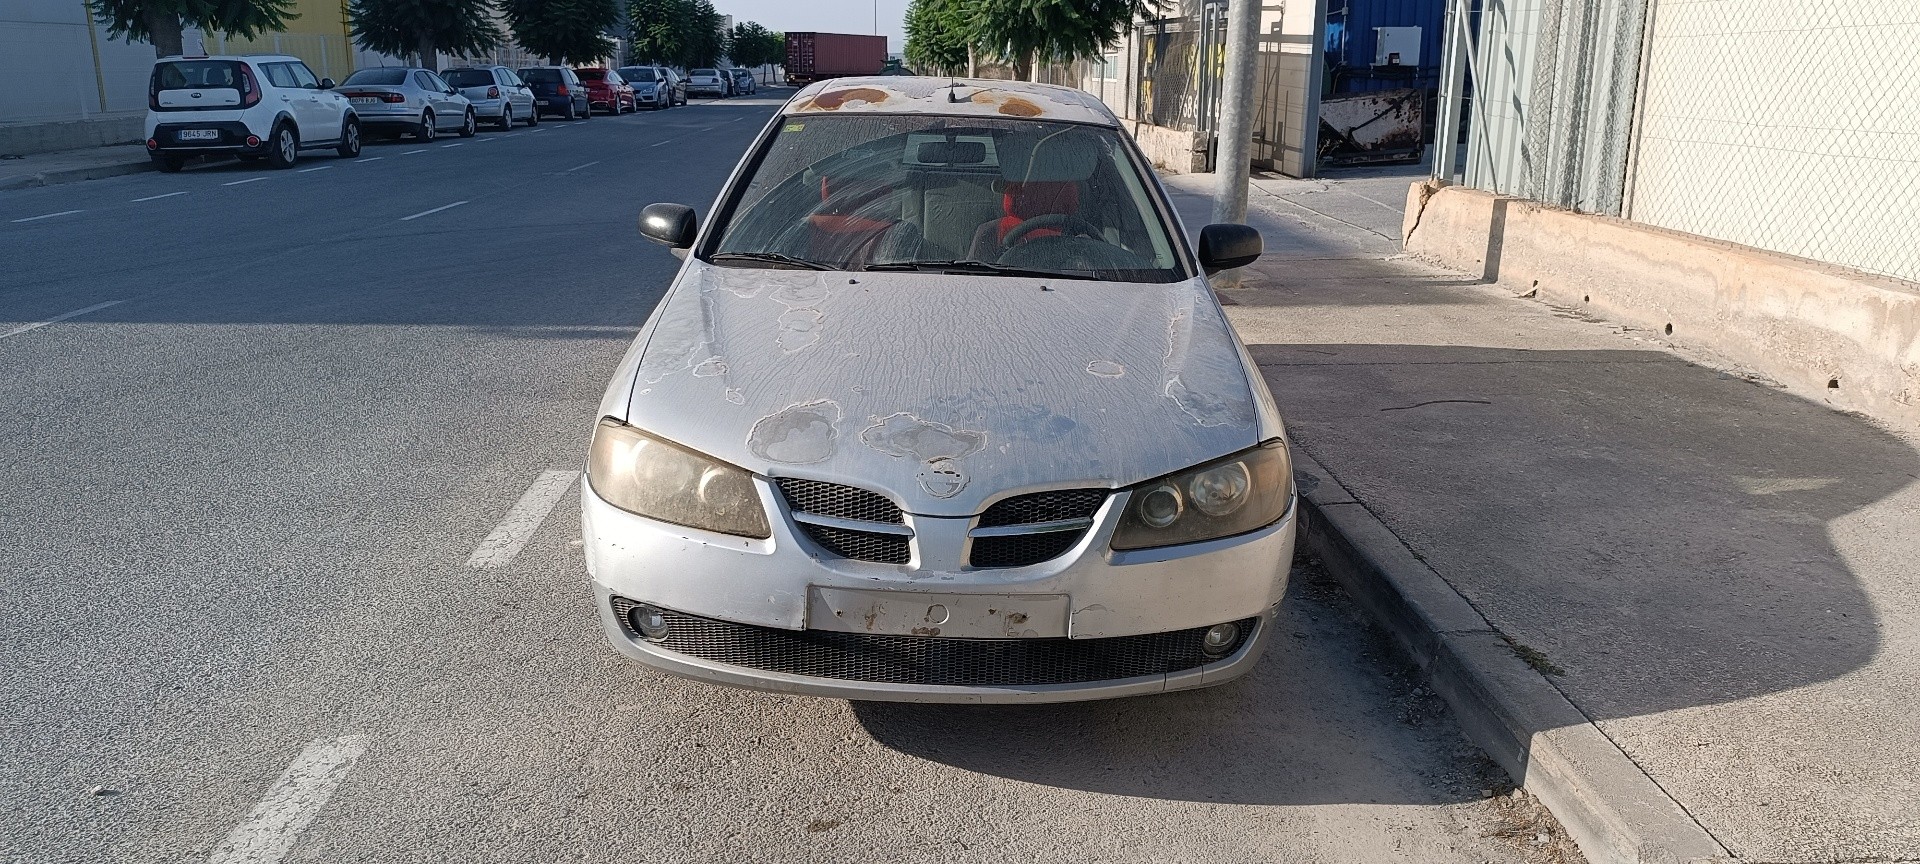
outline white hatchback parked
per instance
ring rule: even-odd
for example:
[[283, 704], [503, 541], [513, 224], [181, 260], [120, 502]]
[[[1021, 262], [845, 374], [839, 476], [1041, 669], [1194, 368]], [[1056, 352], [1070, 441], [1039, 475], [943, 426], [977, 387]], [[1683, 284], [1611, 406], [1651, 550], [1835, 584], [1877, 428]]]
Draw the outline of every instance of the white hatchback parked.
[[328, 148], [349, 159], [358, 155], [361, 148], [359, 121], [347, 99], [332, 91], [333, 81], [317, 77], [298, 57], [273, 55], [170, 57], [156, 61], [151, 75], [145, 143], [150, 156], [162, 171], [179, 171], [190, 156], [216, 154], [265, 159], [276, 168], [292, 167], [300, 150]]

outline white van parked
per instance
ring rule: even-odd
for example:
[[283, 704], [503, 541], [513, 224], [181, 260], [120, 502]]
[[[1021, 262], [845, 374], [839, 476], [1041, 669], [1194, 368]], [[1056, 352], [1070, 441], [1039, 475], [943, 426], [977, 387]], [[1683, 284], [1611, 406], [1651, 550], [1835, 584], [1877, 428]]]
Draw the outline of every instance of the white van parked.
[[298, 57], [277, 55], [169, 57], [156, 60], [150, 79], [149, 109], [145, 126], [147, 150], [161, 171], [178, 172], [190, 156], [213, 154], [236, 155], [243, 159], [264, 158], [276, 168], [292, 167], [300, 150], [328, 148], [349, 159], [358, 155], [361, 147], [359, 121], [347, 99], [332, 91], [333, 81], [317, 77]]

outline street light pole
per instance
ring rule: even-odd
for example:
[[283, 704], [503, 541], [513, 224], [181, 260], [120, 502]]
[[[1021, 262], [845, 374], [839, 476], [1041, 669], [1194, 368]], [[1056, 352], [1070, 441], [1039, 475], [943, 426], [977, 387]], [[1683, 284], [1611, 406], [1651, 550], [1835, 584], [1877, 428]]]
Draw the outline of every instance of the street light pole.
[[[1260, 0], [1230, 0], [1227, 12], [1227, 39], [1220, 104], [1220, 120], [1217, 133], [1216, 184], [1212, 217], [1213, 223], [1242, 223], [1246, 220], [1251, 156], [1251, 133], [1259, 19], [1261, 10]], [[1224, 288], [1239, 287], [1241, 274], [1236, 269], [1222, 272], [1215, 277], [1215, 285]]]

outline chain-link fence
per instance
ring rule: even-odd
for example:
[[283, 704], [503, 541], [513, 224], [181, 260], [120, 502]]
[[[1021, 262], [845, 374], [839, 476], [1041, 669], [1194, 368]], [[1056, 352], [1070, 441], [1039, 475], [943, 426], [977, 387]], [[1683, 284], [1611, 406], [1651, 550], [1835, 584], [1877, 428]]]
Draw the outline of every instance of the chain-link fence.
[[1920, 19], [1911, 0], [1450, 0], [1467, 39], [1451, 41], [1464, 69], [1464, 161], [1436, 166], [1436, 173], [1485, 189], [1913, 281], [1920, 277], [1920, 158]]

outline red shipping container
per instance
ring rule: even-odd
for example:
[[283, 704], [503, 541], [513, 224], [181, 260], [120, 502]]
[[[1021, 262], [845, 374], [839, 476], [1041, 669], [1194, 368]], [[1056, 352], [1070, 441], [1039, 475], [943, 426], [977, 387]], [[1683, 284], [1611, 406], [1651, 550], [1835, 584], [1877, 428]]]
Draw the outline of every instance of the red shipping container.
[[786, 37], [786, 57], [785, 72], [789, 83], [798, 85], [833, 77], [880, 74], [886, 62], [886, 40], [883, 36], [806, 32], [787, 32]]

